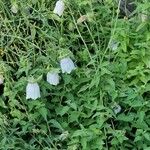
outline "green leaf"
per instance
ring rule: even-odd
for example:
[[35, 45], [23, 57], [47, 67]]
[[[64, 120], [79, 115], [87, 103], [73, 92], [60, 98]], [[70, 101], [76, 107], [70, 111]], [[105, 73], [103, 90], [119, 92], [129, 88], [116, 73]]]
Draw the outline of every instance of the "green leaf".
[[148, 133], [144, 133], [144, 137], [149, 141], [150, 141], [150, 134]]
[[53, 119], [52, 118], [49, 122], [53, 125], [53, 127], [60, 129], [61, 131], [65, 131], [64, 130], [61, 125], [57, 120]]
[[68, 106], [63, 106], [56, 109], [57, 114], [61, 115], [62, 116], [68, 112], [69, 108]]
[[125, 114], [121, 114], [117, 116], [117, 120], [123, 121], [126, 122], [132, 122], [134, 118], [134, 114], [130, 114], [126, 115]]
[[46, 121], [47, 119], [48, 112], [47, 109], [45, 107], [42, 107], [38, 109], [39, 112]]
[[145, 22], [142, 23], [137, 27], [136, 32], [137, 32], [144, 28], [147, 23]]
[[78, 119], [80, 115], [80, 112], [76, 111], [72, 111], [69, 116], [69, 122], [74, 122], [74, 121], [78, 122]]

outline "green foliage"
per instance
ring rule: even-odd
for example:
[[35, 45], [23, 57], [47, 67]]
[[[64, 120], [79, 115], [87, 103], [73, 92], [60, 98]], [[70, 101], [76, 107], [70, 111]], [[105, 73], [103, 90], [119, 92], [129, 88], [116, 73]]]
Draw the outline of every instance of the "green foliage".
[[[21, 0], [15, 1], [18, 6], [18, 11], [15, 15], [10, 9], [14, 1], [7, 0], [0, 0], [0, 54], [1, 68], [4, 72], [4, 87], [0, 85], [0, 149], [5, 150], [79, 150], [116, 150], [139, 149], [150, 150], [150, 100], [150, 21], [148, 17], [143, 23], [140, 17], [140, 13], [150, 12], [150, 5], [148, 1], [136, 2], [137, 8], [129, 18], [122, 18], [119, 14], [118, 4], [114, 1], [110, 0], [65, 0], [65, 10], [63, 16], [59, 17], [53, 13], [55, 1], [49, 0]], [[45, 80], [48, 67], [59, 68], [59, 55], [62, 50], [70, 52], [71, 57], [75, 62], [78, 68], [68, 75], [60, 73], [61, 81], [58, 86], [51, 86]], [[26, 100], [25, 91], [27, 80], [31, 75], [36, 78], [43, 77], [39, 80], [39, 84], [41, 91], [41, 98], [37, 100]], [[119, 43], [117, 50], [113, 51], [109, 46], [113, 39]], [[115, 104], [121, 105], [121, 112], [115, 114], [113, 108]], [[78, 25], [77, 22], [81, 15], [86, 15], [86, 20]]]

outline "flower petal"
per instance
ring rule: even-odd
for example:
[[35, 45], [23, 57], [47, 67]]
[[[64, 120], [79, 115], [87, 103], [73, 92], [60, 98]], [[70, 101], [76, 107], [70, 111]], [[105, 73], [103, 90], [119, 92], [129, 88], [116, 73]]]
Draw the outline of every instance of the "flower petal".
[[58, 0], [56, 3], [55, 7], [53, 12], [58, 15], [61, 16], [63, 13], [65, 6], [63, 0]]
[[0, 75], [0, 84], [3, 84], [4, 80], [4, 79], [3, 75]]
[[59, 77], [58, 73], [52, 72], [48, 72], [47, 75], [47, 82], [52, 85], [58, 85], [59, 83]]
[[72, 60], [68, 57], [66, 58], [61, 59], [60, 64], [62, 72], [62, 73], [66, 73], [70, 74], [72, 70], [76, 69], [75, 68], [75, 66]]
[[18, 11], [18, 5], [17, 4], [13, 4], [11, 8], [11, 10], [15, 15]]
[[26, 99], [30, 99], [30, 98], [34, 100], [41, 97], [40, 94], [40, 89], [38, 84], [36, 83], [28, 83], [26, 89]]
[[117, 114], [121, 112], [121, 106], [120, 105], [116, 105], [113, 109], [114, 113]]
[[116, 51], [118, 49], [119, 43], [120, 42], [115, 41], [111, 41], [109, 45], [109, 48], [113, 50], [114, 51]]

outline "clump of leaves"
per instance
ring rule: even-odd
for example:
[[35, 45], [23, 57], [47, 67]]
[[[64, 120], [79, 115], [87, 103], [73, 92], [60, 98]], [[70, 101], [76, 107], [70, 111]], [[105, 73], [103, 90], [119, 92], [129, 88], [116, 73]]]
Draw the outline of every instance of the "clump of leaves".
[[[150, 22], [149, 18], [143, 22], [139, 16], [142, 13], [149, 12], [150, 6], [148, 1], [135, 2], [136, 8], [130, 18], [124, 16], [120, 16], [119, 5], [116, 1], [108, 0], [103, 1], [85, 0], [65, 0], [65, 8], [62, 18], [53, 13], [55, 2], [51, 0], [38, 1], [22, 0], [20, 1], [0, 0], [0, 27], [1, 31], [0, 38], [0, 59], [4, 67], [0, 68], [3, 72], [4, 82], [0, 87], [0, 144], [1, 149], [11, 149], [42, 150], [54, 149], [81, 150], [130, 149], [141, 149], [148, 150], [150, 147], [150, 138], [149, 125], [150, 127], [149, 113], [150, 101], [149, 103], [150, 81], [150, 61], [149, 49], [150, 45]], [[78, 67], [70, 74], [64, 74], [60, 73], [61, 79], [60, 84], [56, 86], [49, 85], [46, 81], [47, 67], [59, 68], [59, 52], [63, 50], [69, 52]], [[25, 91], [27, 80], [31, 75], [37, 78], [43, 76], [39, 83], [41, 91], [41, 98], [34, 100], [26, 100]], [[121, 111], [115, 113], [113, 109], [117, 105], [121, 107]], [[17, 10], [15, 14], [11, 9], [14, 2]], [[86, 18], [78, 24], [80, 16], [86, 16]], [[112, 42], [118, 43], [114, 49], [110, 46]]]

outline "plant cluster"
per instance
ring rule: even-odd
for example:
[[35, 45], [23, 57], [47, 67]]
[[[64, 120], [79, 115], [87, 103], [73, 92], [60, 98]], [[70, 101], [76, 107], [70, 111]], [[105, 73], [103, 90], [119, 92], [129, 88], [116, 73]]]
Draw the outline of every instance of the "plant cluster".
[[126, 17], [119, 12], [123, 9], [121, 1], [105, 0], [60, 0], [56, 1], [52, 0], [0, 0], [0, 149], [5, 150], [106, 150], [150, 150], [150, 53], [150, 4], [148, 0], [134, 1], [135, 9], [129, 12]]

